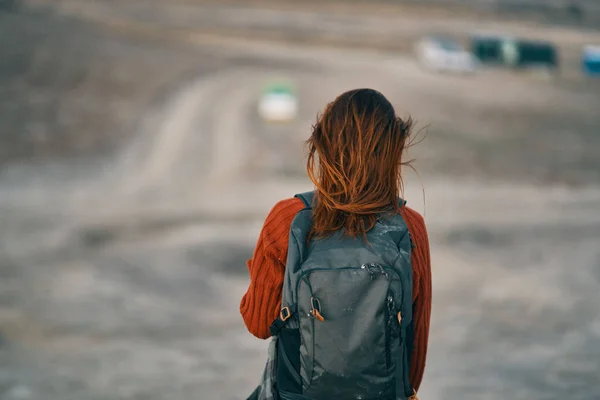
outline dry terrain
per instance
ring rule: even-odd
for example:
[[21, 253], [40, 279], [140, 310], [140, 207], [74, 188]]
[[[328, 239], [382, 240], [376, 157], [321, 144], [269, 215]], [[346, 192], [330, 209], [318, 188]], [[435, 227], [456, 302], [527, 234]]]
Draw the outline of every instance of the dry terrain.
[[[600, 272], [600, 92], [598, 83], [581, 79], [573, 68], [554, 81], [530, 75], [487, 70], [470, 77], [431, 74], [422, 70], [408, 54], [360, 45], [328, 46], [316, 38], [300, 43], [272, 38], [277, 29], [303, 32], [320, 17], [304, 10], [265, 9], [251, 13], [232, 5], [173, 6], [168, 16], [132, 1], [110, 6], [63, 1], [61, 12], [35, 11], [0, 16], [0, 30], [21, 39], [18, 47], [0, 33], [0, 45], [6, 61], [0, 69], [3, 166], [0, 175], [0, 400], [201, 399], [243, 399], [257, 383], [264, 363], [266, 343], [247, 334], [237, 309], [248, 282], [246, 266], [264, 217], [275, 201], [311, 187], [303, 174], [302, 144], [319, 109], [343, 90], [367, 85], [385, 92], [401, 114], [412, 114], [426, 139], [409, 151], [423, 180], [406, 170], [406, 197], [412, 206], [426, 215], [433, 257], [434, 298], [428, 362], [421, 399], [592, 399], [600, 396]], [[256, 116], [256, 103], [263, 84], [276, 76], [294, 80], [300, 93], [300, 118], [287, 125], [267, 125]], [[573, 52], [594, 33], [538, 26], [531, 35], [555, 33]], [[331, 36], [356, 34], [356, 26], [342, 23], [351, 16], [341, 15], [328, 22]], [[377, 38], [377, 27], [400, 25], [375, 12], [367, 17], [370, 38]], [[442, 20], [440, 26], [469, 29], [477, 23], [456, 21]], [[222, 32], [232, 26], [249, 30], [246, 38]], [[182, 29], [187, 19], [216, 25]], [[289, 16], [290, 26], [278, 26], [282, 13]], [[517, 23], [506, 23], [507, 29], [525, 29]], [[263, 24], [255, 36], [251, 24]]]

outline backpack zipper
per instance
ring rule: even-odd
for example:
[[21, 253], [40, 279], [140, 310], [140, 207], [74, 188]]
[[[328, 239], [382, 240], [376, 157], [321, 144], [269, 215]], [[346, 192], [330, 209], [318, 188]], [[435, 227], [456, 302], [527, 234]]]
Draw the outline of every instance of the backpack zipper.
[[[318, 271], [350, 270], [366, 270], [370, 273], [371, 280], [374, 280], [378, 272], [389, 279], [391, 274], [392, 275], [402, 282], [400, 274], [392, 268], [379, 265], [381, 264], [371, 263], [366, 263], [358, 267], [329, 268], [314, 268], [303, 271], [298, 280], [296, 284], [295, 292], [297, 294], [300, 282], [306, 280], [307, 276], [313, 272]], [[312, 290], [308, 281], [311, 292], [312, 297]]]
[[388, 295], [386, 299], [386, 305], [387, 315], [385, 335], [386, 357], [386, 366], [388, 370], [391, 368], [391, 332], [394, 322], [396, 314], [396, 310], [394, 298], [394, 292], [391, 290], [389, 290]]

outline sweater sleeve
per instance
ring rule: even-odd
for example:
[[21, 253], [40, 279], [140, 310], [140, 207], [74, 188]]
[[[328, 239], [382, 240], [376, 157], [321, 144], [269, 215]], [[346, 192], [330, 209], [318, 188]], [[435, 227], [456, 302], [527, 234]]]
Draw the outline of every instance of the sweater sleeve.
[[410, 380], [414, 389], [418, 391], [422, 381], [425, 368], [427, 352], [432, 298], [431, 263], [428, 236], [423, 217], [415, 211], [407, 207], [403, 207], [402, 212], [410, 232], [415, 247], [412, 253], [413, 277], [413, 316], [415, 332], [415, 345], [411, 359], [410, 374]]
[[278, 202], [271, 210], [265, 221], [257, 242], [252, 258], [246, 262], [250, 276], [250, 283], [246, 293], [241, 300], [240, 311], [247, 329], [255, 336], [262, 339], [270, 337], [269, 327], [277, 317], [280, 311], [282, 290], [290, 228], [293, 218], [304, 206], [300, 199], [292, 198]]

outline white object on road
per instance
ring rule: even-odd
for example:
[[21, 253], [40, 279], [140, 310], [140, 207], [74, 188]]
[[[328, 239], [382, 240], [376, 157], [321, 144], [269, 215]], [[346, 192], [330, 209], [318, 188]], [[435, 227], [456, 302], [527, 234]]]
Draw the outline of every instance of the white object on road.
[[266, 121], [279, 122], [287, 122], [296, 118], [298, 111], [298, 101], [292, 89], [287, 86], [272, 86], [266, 90], [259, 102], [258, 108], [258, 112], [262, 119]]
[[474, 73], [477, 67], [477, 61], [473, 55], [462, 47], [460, 44], [451, 39], [440, 37], [427, 37], [420, 40], [416, 47], [416, 51], [418, 59], [421, 65], [430, 70], [441, 72]]

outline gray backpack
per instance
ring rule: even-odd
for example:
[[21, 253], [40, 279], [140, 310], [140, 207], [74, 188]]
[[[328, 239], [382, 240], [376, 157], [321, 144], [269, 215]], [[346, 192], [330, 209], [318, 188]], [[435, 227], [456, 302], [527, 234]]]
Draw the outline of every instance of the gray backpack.
[[398, 214], [381, 215], [375, 227], [367, 233], [367, 243], [361, 238], [350, 238], [339, 232], [328, 238], [307, 241], [307, 235], [311, 228], [314, 191], [297, 195], [307, 206], [295, 216], [291, 226], [280, 316], [271, 327], [271, 334], [276, 337], [275, 391], [282, 400], [343, 400], [347, 399], [376, 400], [401, 400], [410, 398], [414, 393], [408, 378], [411, 352], [413, 348], [411, 238], [402, 216]]

